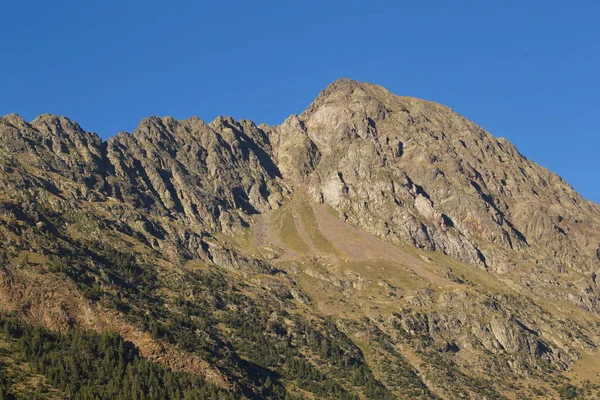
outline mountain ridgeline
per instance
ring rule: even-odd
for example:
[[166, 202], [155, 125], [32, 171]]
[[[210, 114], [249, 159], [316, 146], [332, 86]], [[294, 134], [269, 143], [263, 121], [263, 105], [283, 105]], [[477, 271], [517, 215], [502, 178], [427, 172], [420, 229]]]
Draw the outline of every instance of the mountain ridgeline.
[[[122, 132], [105, 142], [67, 118], [44, 114], [29, 122], [14, 114], [0, 118], [0, 323], [1, 396], [10, 397], [73, 398], [114, 398], [116, 392], [131, 398], [249, 398], [421, 399], [592, 398], [600, 396], [598, 349], [600, 336], [600, 206], [584, 199], [558, 176], [524, 157], [506, 139], [498, 139], [443, 105], [408, 97], [399, 97], [376, 85], [341, 79], [328, 86], [305, 111], [274, 127], [222, 116], [207, 124], [199, 119], [147, 118], [131, 134]], [[53, 356], [70, 366], [92, 351], [101, 360], [74, 377], [48, 365]], [[117, 372], [109, 377], [102, 375], [107, 367]]]

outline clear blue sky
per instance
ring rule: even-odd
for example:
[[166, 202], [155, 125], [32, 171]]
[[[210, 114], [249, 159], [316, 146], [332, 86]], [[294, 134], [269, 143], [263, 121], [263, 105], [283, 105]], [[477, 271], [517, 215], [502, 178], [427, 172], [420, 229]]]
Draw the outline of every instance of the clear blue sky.
[[340, 76], [381, 84], [396, 94], [414, 96], [444, 103], [496, 135], [509, 139], [527, 156], [561, 175], [586, 197], [600, 203], [600, 158], [597, 153], [600, 146], [600, 2], [583, 0], [570, 2], [549, 0], [493, 1], [282, 1], [102, 1], [6, 1], [1, 6], [0, 41], [0, 115], [17, 112], [27, 119], [48, 112], [67, 116], [79, 122], [84, 129], [97, 132], [105, 139], [121, 130], [132, 131], [140, 119], [149, 115], [171, 115], [179, 119], [195, 115], [209, 121], [219, 114], [273, 124], [282, 122], [290, 113], [300, 113], [326, 85]]

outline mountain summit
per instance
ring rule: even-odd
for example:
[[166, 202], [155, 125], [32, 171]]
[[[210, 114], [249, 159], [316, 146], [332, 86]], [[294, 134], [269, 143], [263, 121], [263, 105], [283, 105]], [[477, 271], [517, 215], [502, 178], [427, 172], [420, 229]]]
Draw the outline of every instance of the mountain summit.
[[[0, 382], [3, 395], [26, 391], [22, 378], [37, 382], [32, 390], [72, 396], [115, 398], [117, 393], [158, 398], [212, 396], [238, 398], [555, 398], [561, 396], [592, 398], [599, 394], [597, 347], [600, 342], [600, 206], [584, 199], [557, 175], [525, 158], [510, 142], [495, 137], [442, 104], [396, 95], [379, 86], [340, 78], [325, 89], [306, 110], [273, 127], [222, 116], [207, 124], [195, 117], [182, 121], [169, 117], [143, 119], [133, 133], [121, 133], [104, 142], [67, 118], [45, 114], [28, 123], [15, 114], [0, 118], [0, 278], [0, 321], [6, 328], [0, 343], [6, 343], [8, 364], [44, 377], [13, 377]], [[83, 334], [68, 356], [85, 358], [76, 352], [99, 341], [97, 360], [111, 361], [103, 335], [115, 335], [139, 354], [107, 385], [99, 385], [93, 363], [77, 376], [56, 374], [40, 360], [52, 353], [20, 347], [34, 330], [50, 349]], [[156, 377], [138, 387], [143, 378], [124, 378], [127, 367], [133, 372], [151, 368]]]

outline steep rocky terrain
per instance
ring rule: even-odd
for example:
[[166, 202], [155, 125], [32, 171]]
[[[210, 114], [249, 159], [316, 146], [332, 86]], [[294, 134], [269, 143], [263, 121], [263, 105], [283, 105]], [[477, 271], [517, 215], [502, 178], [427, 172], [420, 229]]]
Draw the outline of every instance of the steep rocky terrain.
[[46, 340], [62, 343], [75, 332], [114, 332], [156, 368], [158, 378], [176, 372], [182, 393], [190, 389], [190, 379], [200, 379], [217, 399], [227, 394], [237, 398], [595, 398], [600, 395], [600, 363], [596, 361], [600, 334], [600, 206], [582, 198], [563, 179], [522, 156], [511, 143], [493, 136], [443, 105], [393, 94], [378, 86], [342, 79], [333, 83], [303, 112], [274, 127], [220, 117], [208, 124], [198, 119], [146, 118], [132, 134], [122, 132], [105, 142], [66, 118], [45, 114], [28, 123], [15, 114], [0, 118], [0, 263], [0, 306], [6, 331], [0, 334], [0, 371], [22, 364], [28, 372], [0, 382], [0, 394], [18, 393], [31, 376], [39, 376], [49, 397], [65, 392], [82, 399], [89, 395], [37, 365], [41, 353], [27, 350], [29, 325], [60, 332]]

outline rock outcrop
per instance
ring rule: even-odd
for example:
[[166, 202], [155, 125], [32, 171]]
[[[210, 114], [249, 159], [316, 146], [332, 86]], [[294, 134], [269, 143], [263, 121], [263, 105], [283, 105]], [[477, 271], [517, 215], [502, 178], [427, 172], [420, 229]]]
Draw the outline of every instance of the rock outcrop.
[[305, 176], [319, 154], [319, 163], [313, 169], [306, 183], [315, 200], [325, 202], [337, 209], [351, 222], [384, 238], [394, 241], [412, 242], [419, 247], [440, 251], [466, 262], [502, 272], [508, 268], [507, 258], [533, 253], [538, 261], [557, 262], [581, 272], [591, 272], [600, 268], [595, 256], [599, 206], [584, 199], [558, 176], [523, 157], [512, 144], [503, 139], [497, 139], [445, 106], [417, 99], [397, 96], [378, 86], [342, 79], [334, 83], [319, 95], [313, 104], [298, 117], [292, 116], [284, 124], [278, 137], [294, 137], [294, 146], [289, 146], [285, 140], [276, 142], [274, 154]]
[[[194, 117], [181, 121], [169, 117], [144, 119], [132, 133], [121, 132], [105, 142], [67, 118], [44, 114], [29, 123], [14, 114], [0, 119], [0, 310], [15, 312], [29, 321], [63, 331], [75, 326], [97, 329], [116, 329], [141, 347], [148, 356], [183, 371], [190, 364], [195, 375], [214, 377], [220, 387], [243, 387], [238, 394], [276, 398], [275, 392], [319, 397], [330, 389], [342, 397], [358, 391], [363, 398], [442, 397], [500, 398], [500, 393], [530, 395], [513, 384], [527, 378], [541, 389], [568, 380], [566, 372], [600, 345], [600, 206], [584, 199], [558, 176], [524, 157], [508, 140], [496, 138], [447, 107], [419, 99], [397, 96], [376, 85], [340, 79], [325, 89], [305, 111], [274, 127], [221, 116], [208, 124]], [[507, 383], [480, 380], [487, 374], [505, 374]], [[265, 377], [285, 377], [285, 381], [266, 384]], [[55, 290], [40, 290], [42, 282], [51, 283]], [[311, 378], [298, 380], [298, 370]]]

